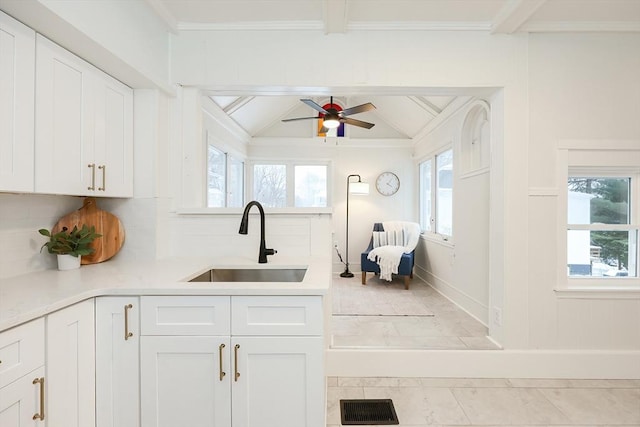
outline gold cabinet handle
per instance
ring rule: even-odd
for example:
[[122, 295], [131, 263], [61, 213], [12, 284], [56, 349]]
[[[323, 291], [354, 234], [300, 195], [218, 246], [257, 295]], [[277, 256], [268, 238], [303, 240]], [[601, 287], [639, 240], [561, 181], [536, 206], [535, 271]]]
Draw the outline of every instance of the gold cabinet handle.
[[86, 189], [94, 191], [95, 189], [95, 163], [88, 164], [88, 167], [91, 168], [92, 172], [91, 177], [92, 175], [91, 182], [91, 186], [90, 186]]
[[223, 342], [219, 347], [219, 380], [222, 381], [226, 374], [223, 370], [223, 349], [225, 348], [225, 344]]
[[133, 336], [133, 333], [129, 331], [129, 310], [133, 308], [133, 304], [128, 304], [124, 306], [124, 339], [127, 340]]
[[43, 421], [45, 418], [45, 377], [35, 378], [32, 383], [33, 385], [39, 384], [40, 396], [40, 409], [39, 413], [34, 414], [32, 418], [34, 420], [39, 420]]
[[102, 187], [98, 187], [98, 191], [105, 191], [106, 189], [106, 165], [102, 165], [98, 166], [98, 169], [102, 170]]
[[235, 369], [234, 381], [237, 382], [239, 377], [240, 377], [240, 374], [238, 370], [238, 351], [240, 347], [239, 343], [238, 345], [237, 343], [234, 348], [234, 371]]

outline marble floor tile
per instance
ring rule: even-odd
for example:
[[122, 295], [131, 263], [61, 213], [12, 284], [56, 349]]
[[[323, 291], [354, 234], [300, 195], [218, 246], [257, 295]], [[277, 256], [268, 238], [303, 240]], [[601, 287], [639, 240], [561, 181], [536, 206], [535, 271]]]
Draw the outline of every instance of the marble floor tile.
[[525, 427], [640, 427], [640, 389], [637, 385], [638, 380], [579, 380], [545, 379], [409, 378], [381, 377], [331, 377], [327, 382], [335, 386], [328, 386], [327, 427], [336, 427], [340, 425], [339, 398], [358, 399], [364, 398], [379, 399], [392, 399], [402, 427], [447, 427], [473, 425], [488, 427], [518, 426]]
[[573, 423], [589, 423], [636, 424], [640, 424], [640, 389], [571, 388], [571, 389], [556, 388], [552, 389], [540, 389], [541, 393]]
[[365, 399], [392, 399], [400, 423], [411, 425], [432, 425], [445, 424], [468, 425], [469, 421], [449, 389], [430, 389], [411, 387], [364, 387]]
[[483, 378], [421, 378], [420, 380], [423, 387], [427, 387], [431, 388], [436, 387], [459, 388], [505, 388], [510, 387], [509, 380], [505, 379]]
[[570, 423], [569, 418], [555, 406], [537, 389], [517, 388], [454, 388], [453, 393], [471, 422], [473, 424], [519, 425], [524, 424], [557, 424]]
[[331, 322], [332, 334], [331, 345], [335, 347], [350, 347], [436, 349], [481, 349], [486, 350], [499, 349], [494, 343], [487, 339], [487, 328], [434, 289], [417, 279], [412, 284], [409, 290], [405, 290], [403, 280], [395, 278], [393, 282], [382, 281], [375, 277], [369, 277], [366, 287], [360, 284], [360, 277], [344, 278], [335, 275], [333, 279], [332, 294], [333, 317]]

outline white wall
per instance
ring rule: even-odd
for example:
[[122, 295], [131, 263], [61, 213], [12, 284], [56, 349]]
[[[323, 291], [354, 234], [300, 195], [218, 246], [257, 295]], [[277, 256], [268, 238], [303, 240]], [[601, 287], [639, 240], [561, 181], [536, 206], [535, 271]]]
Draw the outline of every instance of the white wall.
[[[465, 169], [462, 145], [463, 124], [470, 110], [475, 104], [471, 103], [460, 109], [447, 120], [431, 132], [416, 145], [415, 168], [426, 158], [430, 158], [447, 148], [452, 148], [454, 153], [453, 213], [453, 237], [447, 241], [428, 233], [421, 238], [416, 253], [416, 274], [484, 324], [489, 326], [489, 206], [490, 198], [488, 161], [486, 166], [470, 173]], [[491, 144], [488, 139], [478, 144]]]
[[[528, 144], [529, 218], [523, 225], [528, 229], [528, 324], [522, 328], [523, 335], [528, 338], [527, 347], [536, 348], [602, 349], [640, 349], [640, 298], [630, 295], [628, 299], [619, 299], [615, 296], [593, 294], [569, 295], [565, 299], [554, 291], [559, 282], [558, 271], [567, 255], [558, 250], [558, 242], [566, 232], [564, 222], [557, 214], [568, 188], [556, 172], [557, 166], [566, 170], [567, 165], [559, 154], [559, 143], [564, 140], [622, 140], [635, 140], [640, 150], [640, 78], [640, 34], [571, 34], [559, 35], [537, 34], [530, 37], [529, 52], [530, 135]], [[623, 163], [612, 158], [612, 166]], [[600, 155], [599, 160], [606, 161], [607, 156]]]

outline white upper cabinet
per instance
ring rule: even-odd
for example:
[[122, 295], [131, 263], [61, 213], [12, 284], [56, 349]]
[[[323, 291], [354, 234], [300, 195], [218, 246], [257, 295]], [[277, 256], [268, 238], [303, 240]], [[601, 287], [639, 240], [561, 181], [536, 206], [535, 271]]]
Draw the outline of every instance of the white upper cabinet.
[[131, 197], [133, 193], [133, 95], [132, 90], [56, 44], [39, 35], [36, 38], [36, 70], [35, 191], [40, 193], [124, 197]]
[[0, 191], [32, 192], [34, 188], [34, 167], [33, 163], [34, 147], [34, 85], [35, 59], [35, 32], [7, 15], [0, 11]]

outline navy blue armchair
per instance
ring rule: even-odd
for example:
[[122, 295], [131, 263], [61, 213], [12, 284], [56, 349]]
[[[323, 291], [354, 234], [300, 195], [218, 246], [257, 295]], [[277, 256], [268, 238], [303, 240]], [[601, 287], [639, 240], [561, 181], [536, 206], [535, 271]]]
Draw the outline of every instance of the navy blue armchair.
[[[398, 276], [404, 276], [404, 281], [405, 289], [408, 290], [409, 288], [410, 281], [413, 277], [414, 255], [415, 251], [403, 254], [398, 268]], [[366, 285], [366, 274], [368, 271], [377, 275], [380, 273], [380, 268], [377, 262], [372, 261], [367, 258], [369, 253], [373, 248], [373, 238], [372, 236], [368, 247], [361, 255], [362, 285]], [[372, 231], [384, 231], [382, 223], [375, 223]]]

